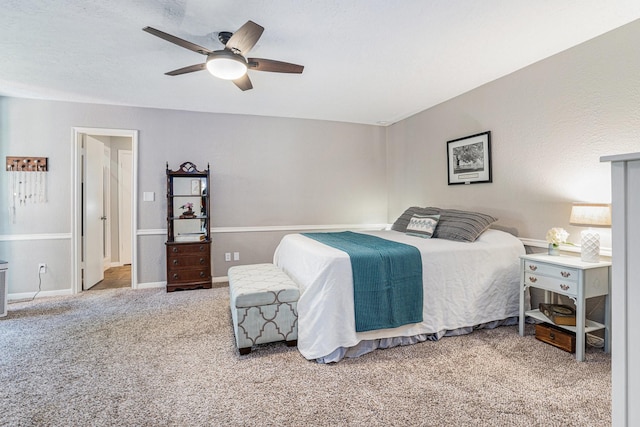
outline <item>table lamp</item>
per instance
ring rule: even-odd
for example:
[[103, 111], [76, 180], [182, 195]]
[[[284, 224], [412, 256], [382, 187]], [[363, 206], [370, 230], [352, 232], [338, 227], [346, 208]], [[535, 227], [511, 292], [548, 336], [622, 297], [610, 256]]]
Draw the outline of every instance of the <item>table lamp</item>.
[[590, 227], [590, 228], [581, 232], [581, 259], [585, 262], [599, 262], [600, 254], [600, 236], [597, 231], [592, 229], [592, 227], [611, 227], [611, 208], [610, 204], [585, 203], [573, 203], [570, 219], [570, 224], [575, 226]]

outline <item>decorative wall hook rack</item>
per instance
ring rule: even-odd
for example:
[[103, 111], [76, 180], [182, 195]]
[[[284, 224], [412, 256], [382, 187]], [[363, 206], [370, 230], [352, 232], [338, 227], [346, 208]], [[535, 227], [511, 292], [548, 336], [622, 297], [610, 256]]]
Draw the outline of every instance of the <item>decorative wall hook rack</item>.
[[6, 156], [6, 170], [9, 171], [40, 172], [48, 172], [48, 157], [28, 157]]
[[48, 166], [48, 159], [45, 157], [28, 157], [6, 156], [6, 170], [8, 173], [8, 178], [10, 202], [9, 209], [13, 224], [16, 222], [17, 206], [25, 206], [28, 204], [43, 203], [47, 203], [46, 190], [46, 185]]

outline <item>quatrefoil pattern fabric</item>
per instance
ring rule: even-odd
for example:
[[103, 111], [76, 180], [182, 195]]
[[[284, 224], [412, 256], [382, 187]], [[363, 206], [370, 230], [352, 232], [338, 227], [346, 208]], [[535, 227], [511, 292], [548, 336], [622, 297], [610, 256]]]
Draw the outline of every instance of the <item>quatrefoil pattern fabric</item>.
[[290, 341], [297, 340], [297, 303], [299, 292], [297, 285], [279, 268], [272, 264], [256, 264], [254, 265], [236, 266], [229, 269], [230, 305], [233, 321], [237, 347], [240, 349], [250, 347], [257, 344], [280, 341]]

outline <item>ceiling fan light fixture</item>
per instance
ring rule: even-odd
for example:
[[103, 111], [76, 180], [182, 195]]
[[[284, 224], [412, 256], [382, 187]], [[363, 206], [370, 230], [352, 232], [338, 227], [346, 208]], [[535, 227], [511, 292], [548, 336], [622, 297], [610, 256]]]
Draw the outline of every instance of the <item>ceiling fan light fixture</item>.
[[221, 50], [219, 51], [215, 51], [209, 54], [207, 60], [206, 67], [209, 72], [216, 77], [227, 80], [235, 80], [245, 75], [247, 71], [247, 63], [244, 57], [238, 55], [226, 50]]

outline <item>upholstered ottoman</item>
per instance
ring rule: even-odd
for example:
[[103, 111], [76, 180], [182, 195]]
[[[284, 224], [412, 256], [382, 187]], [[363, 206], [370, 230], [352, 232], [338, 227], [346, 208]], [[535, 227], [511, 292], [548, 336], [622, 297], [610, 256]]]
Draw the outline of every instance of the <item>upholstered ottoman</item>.
[[241, 355], [249, 354], [252, 346], [258, 344], [281, 341], [286, 341], [286, 345], [293, 346], [297, 345], [297, 301], [299, 297], [299, 290], [297, 286], [285, 272], [273, 264], [256, 264], [231, 267], [228, 272], [230, 295], [230, 304], [237, 347]]

